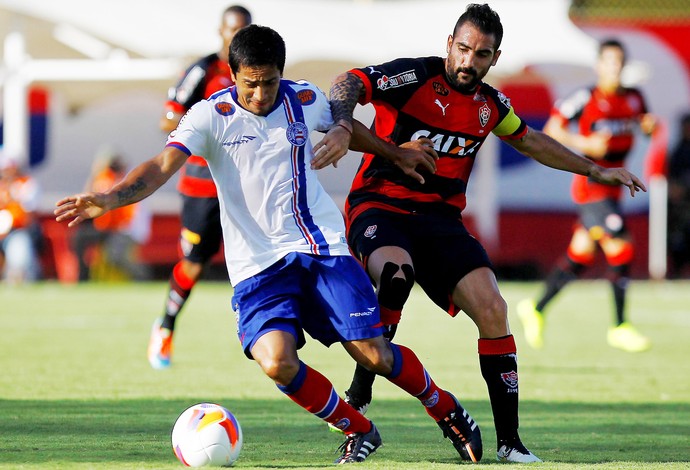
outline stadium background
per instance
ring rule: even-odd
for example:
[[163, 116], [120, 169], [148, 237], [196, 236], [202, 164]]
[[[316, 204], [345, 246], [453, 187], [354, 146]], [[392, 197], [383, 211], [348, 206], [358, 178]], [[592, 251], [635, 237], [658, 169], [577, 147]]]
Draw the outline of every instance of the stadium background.
[[[4, 41], [1, 81], [3, 88], [3, 142], [5, 151], [20, 151], [27, 158], [44, 189], [42, 209], [50, 242], [49, 274], [69, 282], [74, 277], [65, 243], [65, 228], [52, 223], [49, 215], [55, 199], [81, 188], [88, 175], [91, 160], [103, 144], [114, 145], [133, 164], [156, 153], [165, 138], [156, 127], [167, 89], [190, 59], [217, 49], [216, 25], [219, 12], [233, 1], [207, 1], [191, 10], [183, 0], [117, 1], [86, 2], [81, 0], [0, 0], [0, 27]], [[664, 156], [666, 144], [676, 141], [678, 116], [690, 109], [690, 42], [690, 2], [686, 0], [661, 0], [652, 7], [645, 1], [496, 0], [489, 3], [500, 13], [505, 26], [503, 54], [487, 80], [510, 95], [519, 114], [537, 129], [544, 123], [554, 99], [594, 79], [591, 69], [597, 40], [612, 35], [622, 38], [631, 55], [626, 80], [642, 88], [653, 111], [663, 118], [668, 132], [653, 144], [658, 156]], [[464, 4], [447, 1], [254, 0], [245, 4], [251, 9], [256, 23], [272, 26], [284, 35], [289, 49], [285, 77], [310, 79], [327, 91], [332, 76], [351, 67], [372, 64], [400, 56], [443, 55], [445, 40]], [[565, 248], [575, 216], [569, 197], [570, 175], [544, 168], [513, 153], [495, 139], [488, 139], [469, 188], [468, 224], [485, 244], [504, 279], [540, 277]], [[153, 237], [141, 252], [144, 259], [167, 273], [175, 258], [179, 201], [172, 181], [145, 203], [154, 214]], [[632, 274], [640, 279], [648, 276], [649, 221], [649, 193], [623, 202], [639, 250]], [[359, 158], [353, 154], [337, 168], [323, 171], [324, 185], [341, 205]], [[647, 179], [664, 166], [647, 158], [650, 143], [642, 139], [631, 159], [631, 169]], [[23, 80], [18, 89], [27, 97], [25, 120], [7, 110], [16, 104], [17, 76]], [[367, 123], [372, 119], [370, 108], [362, 108], [357, 117]], [[20, 37], [22, 42], [19, 55], [13, 48]]]

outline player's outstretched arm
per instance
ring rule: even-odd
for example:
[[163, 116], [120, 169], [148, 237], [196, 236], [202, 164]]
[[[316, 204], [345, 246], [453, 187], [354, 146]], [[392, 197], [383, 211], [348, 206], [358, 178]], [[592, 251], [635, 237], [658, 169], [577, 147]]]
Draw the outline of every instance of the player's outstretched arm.
[[54, 213], [57, 222], [69, 221], [68, 226], [72, 227], [88, 219], [92, 219], [114, 209], [140, 201], [151, 194], [166, 182], [186, 161], [187, 155], [179, 149], [172, 147], [167, 147], [155, 157], [137, 166], [108, 191], [101, 193], [87, 192], [66, 197], [58, 201]]
[[545, 166], [591, 177], [600, 183], [615, 185], [624, 185], [628, 187], [632, 197], [638, 190], [646, 191], [646, 187], [639, 178], [623, 168], [604, 168], [590, 160], [574, 153], [566, 147], [542, 132], [530, 128], [525, 136], [519, 140], [506, 140], [506, 142], [522, 153], [539, 162]]
[[594, 169], [588, 176], [600, 183], [614, 185], [623, 185], [629, 188], [631, 196], [634, 197], [635, 193], [636, 192], [641, 190], [646, 192], [646, 188], [643, 182], [635, 175], [624, 168], [620, 167], [612, 168], [606, 168], [596, 165]]

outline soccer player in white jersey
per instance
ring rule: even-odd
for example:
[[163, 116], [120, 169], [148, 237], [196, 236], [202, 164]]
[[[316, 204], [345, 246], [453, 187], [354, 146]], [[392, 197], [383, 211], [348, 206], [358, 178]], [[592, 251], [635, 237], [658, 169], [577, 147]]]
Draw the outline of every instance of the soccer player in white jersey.
[[[301, 361], [296, 351], [305, 344], [305, 332], [327, 346], [339, 341], [356, 361], [419, 399], [465, 460], [479, 461], [482, 451], [480, 429], [452, 395], [437, 386], [411, 349], [383, 340], [377, 300], [366, 274], [347, 248], [343, 216], [318, 181], [315, 169], [336, 161], [345, 154], [354, 130], [356, 141], [373, 138], [360, 123], [334, 122], [326, 96], [311, 83], [282, 80], [286, 48], [280, 35], [270, 28], [252, 25], [240, 30], [231, 43], [229, 60], [235, 86], [219, 92], [193, 106], [170, 136], [162, 152], [134, 168], [122, 181], [106, 192], [77, 194], [57, 201], [56, 220], [73, 226], [118, 207], [136, 202], [153, 193], [181, 168], [189, 155], [201, 155], [206, 159], [219, 192], [226, 261], [234, 294], [232, 302], [238, 321], [238, 335], [246, 356], [254, 360], [285, 395], [308, 411], [343, 430], [347, 437], [336, 463], [362, 462], [381, 445], [381, 438], [374, 424], [339, 397], [328, 379]], [[327, 132], [322, 141], [312, 148], [309, 138], [311, 130]]]

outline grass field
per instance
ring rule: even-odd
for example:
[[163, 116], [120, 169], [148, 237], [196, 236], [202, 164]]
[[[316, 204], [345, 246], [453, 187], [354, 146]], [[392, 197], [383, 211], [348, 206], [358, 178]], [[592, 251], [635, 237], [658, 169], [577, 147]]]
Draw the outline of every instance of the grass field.
[[[169, 444], [170, 429], [177, 415], [187, 406], [200, 401], [217, 401], [233, 411], [242, 425], [246, 442], [236, 468], [329, 468], [343, 437], [329, 432], [324, 424], [289, 401], [241, 352], [230, 307], [231, 289], [224, 283], [201, 283], [195, 291], [178, 323], [173, 367], [166, 371], [152, 371], [144, 357], [151, 323], [163, 306], [164, 283], [68, 285], [48, 283], [19, 287], [0, 286], [0, 469], [180, 469]], [[536, 468], [593, 469], [690, 468], [690, 282], [632, 282], [629, 299], [629, 319], [654, 341], [653, 350], [632, 355], [608, 347], [604, 337], [611, 318], [611, 296], [606, 282], [590, 281], [572, 284], [553, 302], [548, 311], [545, 348], [539, 352], [528, 349], [513, 309], [519, 299], [539, 293], [539, 283], [501, 283], [501, 289], [511, 309], [510, 317], [520, 350], [521, 434], [526, 445], [545, 461]], [[438, 384], [453, 391], [483, 428], [485, 454], [481, 468], [511, 468], [495, 462], [495, 436], [485, 385], [479, 373], [475, 327], [466, 316], [449, 319], [415, 289], [406, 309], [396, 341], [414, 348]], [[384, 446], [361, 467], [379, 469], [453, 469], [459, 462], [458, 456], [419, 404], [382, 379], [375, 384], [375, 401], [369, 413], [383, 434]], [[326, 349], [312, 340], [301, 353], [303, 360], [330, 377], [340, 393], [347, 387], [354, 365], [339, 346]]]

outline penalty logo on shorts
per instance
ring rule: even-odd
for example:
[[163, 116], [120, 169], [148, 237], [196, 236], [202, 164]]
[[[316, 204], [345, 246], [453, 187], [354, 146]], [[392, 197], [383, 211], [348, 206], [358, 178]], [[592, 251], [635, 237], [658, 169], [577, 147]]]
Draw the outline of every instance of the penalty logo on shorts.
[[300, 147], [304, 146], [306, 144], [309, 134], [308, 128], [305, 123], [299, 122], [292, 122], [288, 127], [286, 131], [286, 136], [289, 142], [294, 145]]

